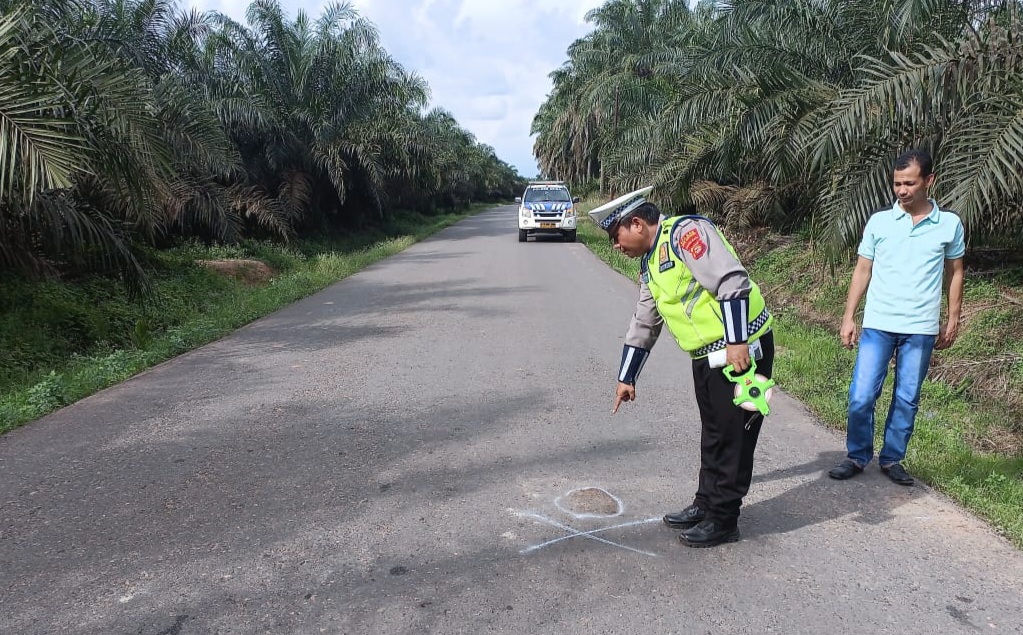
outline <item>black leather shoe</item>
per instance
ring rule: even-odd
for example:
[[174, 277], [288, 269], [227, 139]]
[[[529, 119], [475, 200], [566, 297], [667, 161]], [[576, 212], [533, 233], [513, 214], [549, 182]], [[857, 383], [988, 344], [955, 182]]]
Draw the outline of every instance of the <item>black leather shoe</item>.
[[692, 505], [681, 511], [667, 514], [663, 518], [664, 524], [671, 528], [680, 529], [688, 529], [693, 527], [705, 519], [705, 512], [696, 505]]
[[828, 472], [829, 477], [839, 480], [846, 480], [862, 472], [863, 468], [851, 460], [847, 459], [833, 468]]
[[679, 541], [684, 545], [698, 548], [715, 546], [724, 543], [737, 542], [740, 537], [739, 528], [735, 525], [722, 525], [719, 521], [711, 520], [705, 520], [689, 529], [681, 532], [678, 537]]
[[895, 463], [890, 465], [881, 467], [881, 471], [886, 475], [894, 482], [900, 485], [909, 486], [913, 485], [915, 481], [913, 477], [906, 471], [900, 463]]

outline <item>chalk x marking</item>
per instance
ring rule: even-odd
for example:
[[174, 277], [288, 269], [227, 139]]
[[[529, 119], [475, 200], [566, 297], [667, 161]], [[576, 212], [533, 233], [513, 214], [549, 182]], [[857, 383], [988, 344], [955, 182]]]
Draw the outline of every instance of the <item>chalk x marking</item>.
[[658, 557], [658, 554], [627, 546], [595, 535], [596, 534], [621, 528], [646, 524], [661, 521], [658, 517], [618, 524], [584, 532], [575, 529], [539, 513], [527, 511], [511, 510], [517, 516], [531, 518], [565, 531], [568, 535], [563, 536], [520, 550], [521, 555], [530, 553], [562, 541], [574, 538], [584, 538], [651, 557]]

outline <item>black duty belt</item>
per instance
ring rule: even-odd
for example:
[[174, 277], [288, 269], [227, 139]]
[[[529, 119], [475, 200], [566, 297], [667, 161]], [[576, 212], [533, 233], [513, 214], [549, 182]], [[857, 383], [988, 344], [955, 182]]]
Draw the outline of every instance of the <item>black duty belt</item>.
[[[693, 351], [689, 351], [689, 355], [694, 358], [698, 358], [708, 355], [713, 352], [723, 349], [727, 346], [726, 339], [722, 338]], [[763, 327], [770, 317], [769, 313], [766, 308], [749, 324], [749, 334], [753, 334]]]

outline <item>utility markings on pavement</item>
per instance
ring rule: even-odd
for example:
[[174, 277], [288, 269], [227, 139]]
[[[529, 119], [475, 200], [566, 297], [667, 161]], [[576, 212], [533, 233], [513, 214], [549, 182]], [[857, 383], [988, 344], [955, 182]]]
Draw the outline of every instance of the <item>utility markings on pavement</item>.
[[657, 554], [632, 547], [597, 536], [597, 534], [622, 528], [647, 524], [660, 521], [658, 517], [622, 523], [587, 531], [580, 531], [540, 513], [522, 510], [510, 510], [517, 516], [532, 519], [550, 525], [563, 531], [567, 534], [527, 548], [520, 550], [521, 554], [531, 553], [560, 542], [575, 538], [584, 538], [650, 557], [659, 557]]
[[[590, 518], [612, 518], [624, 514], [624, 505], [620, 499], [601, 487], [589, 486], [571, 490], [555, 499], [554, 504], [561, 511], [577, 519]], [[520, 550], [523, 555], [560, 542], [574, 538], [584, 538], [647, 556], [657, 557], [657, 554], [625, 545], [596, 535], [613, 530], [657, 522], [659, 518], [652, 518], [616, 524], [587, 531], [582, 531], [535, 511], [523, 510], [508, 510], [513, 514], [547, 524], [566, 532], [566, 535]]]

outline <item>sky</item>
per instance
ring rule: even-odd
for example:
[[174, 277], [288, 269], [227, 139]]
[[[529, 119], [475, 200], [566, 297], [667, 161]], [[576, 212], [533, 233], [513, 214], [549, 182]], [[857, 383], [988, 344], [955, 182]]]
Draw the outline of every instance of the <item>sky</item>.
[[[603, 5], [605, 0], [349, 0], [359, 13], [377, 26], [382, 45], [399, 64], [426, 80], [431, 90], [431, 106], [448, 110], [463, 128], [471, 132], [479, 142], [492, 146], [500, 159], [516, 168], [523, 177], [535, 177], [538, 171], [532, 150], [534, 140], [530, 135], [531, 120], [551, 90], [550, 73], [567, 61], [567, 46], [593, 29], [583, 18], [589, 10]], [[244, 24], [248, 0], [183, 0], [183, 5], [222, 12]], [[279, 0], [283, 9], [292, 19], [300, 9], [315, 19], [327, 3], [316, 0]]]

